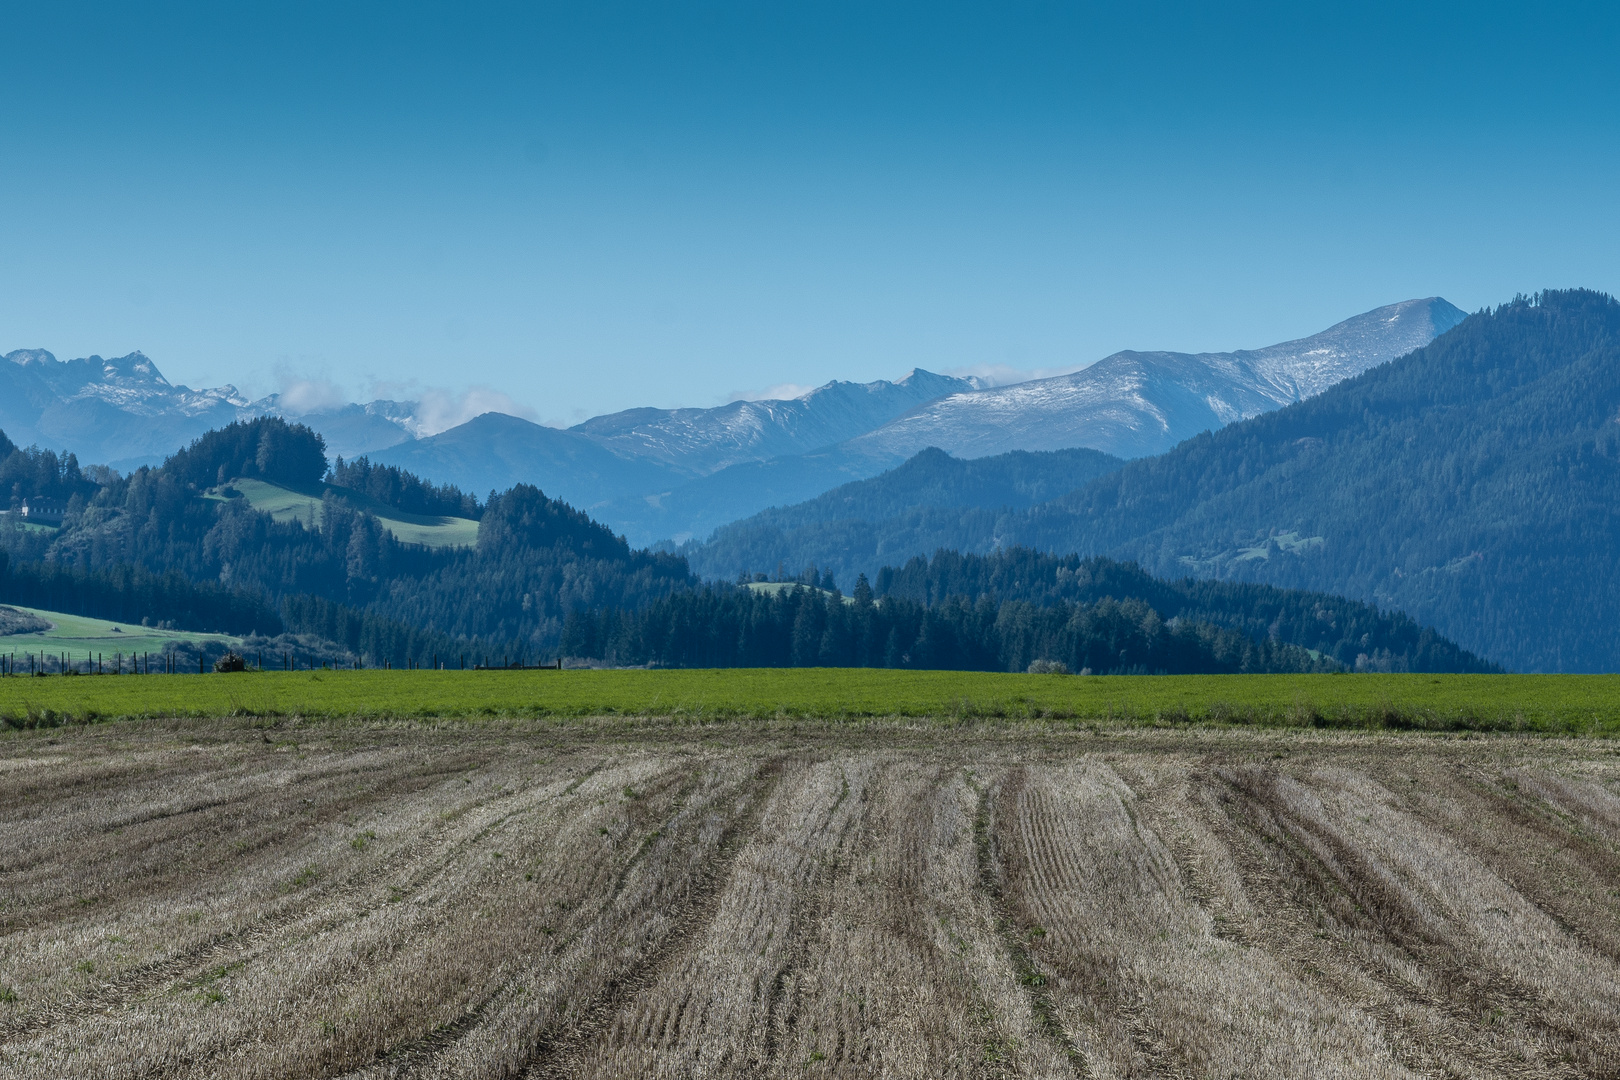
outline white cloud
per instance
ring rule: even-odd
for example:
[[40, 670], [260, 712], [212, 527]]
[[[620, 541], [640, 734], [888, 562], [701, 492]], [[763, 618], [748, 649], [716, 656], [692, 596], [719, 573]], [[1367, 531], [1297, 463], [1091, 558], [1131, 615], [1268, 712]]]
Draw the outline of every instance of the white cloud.
[[293, 415], [299, 415], [342, 408], [351, 400], [343, 388], [326, 379], [297, 379], [284, 374], [281, 379], [278, 401], [280, 408]]
[[802, 397], [814, 390], [814, 386], [787, 383], [783, 383], [756, 390], [734, 392], [726, 398], [728, 402], [743, 400], [749, 401], [770, 400], [789, 400]]
[[522, 405], [507, 395], [488, 387], [476, 386], [459, 392], [442, 389], [429, 389], [421, 393], [416, 400], [415, 414], [409, 428], [417, 438], [430, 436], [459, 425], [477, 416], [491, 412], [500, 413], [538, 422], [538, 415], [532, 408]]

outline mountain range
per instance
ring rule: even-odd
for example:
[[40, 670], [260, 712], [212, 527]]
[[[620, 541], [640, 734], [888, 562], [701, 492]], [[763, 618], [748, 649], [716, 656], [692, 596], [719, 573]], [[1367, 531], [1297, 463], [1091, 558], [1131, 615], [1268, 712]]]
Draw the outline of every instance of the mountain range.
[[1017, 450], [1056, 450], [1082, 446], [1129, 459], [1161, 453], [1199, 431], [1214, 430], [1320, 393], [1329, 386], [1424, 345], [1465, 318], [1464, 312], [1438, 297], [1389, 305], [1348, 319], [1316, 335], [1260, 349], [1225, 353], [1117, 352], [1073, 374], [951, 394], [852, 440], [847, 450], [892, 464], [932, 445], [959, 457], [985, 457]]
[[151, 360], [139, 351], [111, 359], [95, 356], [61, 361], [44, 349], [22, 349], [0, 356], [0, 426], [18, 444], [73, 452], [85, 460], [124, 470], [157, 463], [199, 437], [232, 422], [267, 415], [293, 415], [322, 432], [332, 453], [353, 455], [413, 438], [419, 431], [414, 402], [378, 401], [313, 411], [290, 410], [277, 394], [251, 401], [231, 385], [199, 390], [170, 383]]
[[[318, 434], [277, 417], [263, 417], [210, 432], [154, 469], [86, 476], [48, 450], [18, 449], [0, 432], [0, 483], [68, 504], [58, 526], [0, 516], [0, 601], [192, 630], [259, 635], [252, 648], [291, 649], [335, 666], [409, 666], [436, 658], [570, 656], [605, 662], [673, 666], [864, 666], [1022, 671], [1041, 660], [1095, 672], [1300, 672], [1342, 670], [1477, 671], [1493, 667], [1405, 617], [1323, 594], [1215, 582], [1184, 588], [1108, 560], [1042, 557], [1026, 550], [984, 558], [949, 554], [883, 569], [873, 585], [860, 579], [845, 603], [830, 575], [703, 584], [679, 555], [635, 549], [590, 517], [523, 484], [479, 502], [386, 466], [362, 463], [330, 469]], [[907, 486], [924, 498], [1039, 499], [1052, 493], [1047, 461], [999, 462], [987, 471], [931, 451], [939, 470], [924, 462], [846, 504], [846, 511], [878, 512]], [[385, 521], [447, 511], [476, 516], [464, 543], [429, 545], [404, 541]], [[321, 491], [319, 506], [287, 519], [249, 493]], [[1094, 450], [1061, 451], [1079, 471], [1118, 465]]]
[[1462, 312], [1438, 297], [1389, 305], [1344, 321], [1319, 334], [1262, 349], [1227, 353], [1120, 352], [1069, 375], [998, 387], [917, 369], [900, 380], [863, 383], [835, 381], [793, 399], [734, 402], [710, 409], [635, 409], [599, 416], [563, 431], [491, 412], [445, 431], [428, 431], [415, 403], [385, 400], [308, 411], [277, 395], [251, 401], [230, 385], [201, 391], [170, 384], [144, 354], [59, 360], [44, 350], [15, 350], [0, 363], [0, 424], [18, 444], [66, 450], [122, 470], [157, 462], [205, 432], [235, 421], [275, 414], [300, 421], [324, 435], [330, 455], [359, 455], [474, 492], [501, 490], [524, 481], [589, 512], [638, 544], [691, 541], [764, 508], [799, 503], [847, 482], [873, 477], [929, 446], [962, 458], [1083, 447], [1126, 459], [1160, 452], [1192, 435], [1286, 405], [1428, 342], [1462, 319]]
[[985, 553], [1016, 547], [1128, 559], [1160, 577], [1193, 576], [1329, 592], [1403, 612], [1476, 653], [1516, 671], [1610, 671], [1620, 668], [1620, 581], [1612, 571], [1620, 555], [1620, 303], [1602, 294], [1576, 290], [1526, 297], [1470, 317], [1426, 346], [1291, 405], [1187, 440], [1163, 454], [1120, 463], [1043, 502], [1008, 494], [987, 501], [978, 492], [1008, 491], [1012, 478], [1037, 493], [1044, 475], [1070, 471], [1070, 463], [1034, 453], [960, 462], [930, 450], [891, 473], [839, 489], [799, 506], [774, 509], [720, 529], [709, 543], [683, 549], [695, 571], [709, 577], [818, 565], [843, 579], [941, 549]]
[[[931, 445], [965, 458], [1017, 451], [1089, 448], [1125, 458], [1161, 452], [1193, 434], [1283, 406], [1427, 343], [1466, 316], [1440, 297], [1393, 304], [1346, 320], [1317, 335], [1257, 350], [1228, 353], [1117, 353], [1073, 374], [991, 388], [917, 369], [898, 382], [831, 383], [792, 401], [742, 402], [707, 410], [634, 410], [591, 419], [564, 432], [523, 431], [485, 416], [445, 433], [384, 450], [375, 459], [477, 491], [528, 481], [587, 509], [637, 543], [702, 539], [721, 526], [764, 509], [808, 500], [841, 484], [873, 477]], [[493, 428], [534, 452], [494, 449]], [[623, 466], [584, 447], [584, 442], [609, 451]], [[664, 469], [662, 484], [646, 467]]]
[[[326, 507], [318, 536], [219, 498], [237, 476], [291, 483], [326, 470], [321, 444], [309, 429], [266, 417], [210, 435], [153, 474], [81, 473], [72, 459], [0, 444], [11, 495], [67, 502], [60, 531], [7, 518], [0, 531], [13, 558], [94, 568], [128, 563], [288, 599], [306, 594], [429, 634], [553, 642], [571, 619], [595, 648], [664, 655], [664, 641], [710, 600], [685, 597], [701, 579], [803, 581], [823, 590], [865, 572], [880, 595], [895, 577], [998, 551], [996, 596], [973, 595], [975, 575], [949, 570], [926, 602], [953, 603], [965, 635], [979, 604], [1034, 603], [1062, 584], [1073, 557], [1130, 561], [1160, 581], [1181, 577], [1296, 591], [1289, 642], [1315, 650], [1309, 619], [1340, 620], [1324, 596], [1401, 612], [1489, 663], [1524, 671], [1605, 671], [1620, 668], [1620, 583], [1611, 570], [1620, 556], [1620, 303], [1602, 293], [1549, 290], [1471, 315], [1427, 344], [1291, 404], [1191, 436], [1164, 453], [1129, 460], [1087, 448], [1022, 451], [966, 460], [929, 447], [896, 468], [724, 526], [709, 541], [674, 552], [635, 552], [620, 535], [531, 487], [513, 487], [483, 508], [448, 492], [480, 517], [478, 552], [395, 544], [362, 509]], [[480, 433], [463, 451], [475, 466], [493, 443], [518, 460], [536, 451], [521, 441], [538, 433], [560, 472], [598, 470], [606, 483], [634, 465], [645, 483], [676, 475], [680, 454], [631, 462], [586, 435], [489, 415], [454, 431]], [[826, 449], [729, 464], [687, 482], [687, 493], [731, 474], [785, 487], [827, 470], [859, 435]], [[776, 424], [782, 431], [736, 438], [708, 467], [771, 439], [790, 440], [817, 418], [813, 403], [798, 410], [732, 409], [732, 430]], [[1336, 621], [1334, 655], [1372, 666], [1428, 663], [1414, 653], [1350, 640]], [[499, 538], [508, 518], [513, 528], [570, 538], [545, 566]], [[647, 441], [706, 419], [645, 413], [620, 419], [614, 431]], [[848, 401], [903, 410], [906, 388], [826, 394], [849, 414]], [[137, 363], [100, 367], [138, 386], [151, 377]], [[43, 361], [31, 355], [12, 364], [40, 381]], [[1026, 597], [1027, 569], [1053, 579]], [[402, 442], [406, 450], [432, 442], [442, 457], [450, 437]], [[752, 618], [747, 603], [720, 597], [738, 619]], [[1255, 641], [1253, 609], [1240, 632]]]

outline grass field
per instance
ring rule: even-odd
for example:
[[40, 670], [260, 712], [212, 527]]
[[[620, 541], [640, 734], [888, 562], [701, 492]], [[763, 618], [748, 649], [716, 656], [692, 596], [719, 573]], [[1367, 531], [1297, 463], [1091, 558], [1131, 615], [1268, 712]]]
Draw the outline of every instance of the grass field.
[[102, 655], [111, 664], [115, 655], [120, 653], [126, 658], [144, 653], [161, 654], [165, 649], [178, 643], [217, 642], [233, 647], [240, 647], [240, 639], [222, 635], [159, 630], [134, 624], [121, 623], [8, 604], [7, 607], [37, 615], [53, 624], [53, 628], [47, 631], [0, 636], [0, 652], [9, 657], [15, 654], [25, 672], [27, 668], [26, 654], [58, 656], [67, 652], [76, 660], [88, 656]]
[[0, 1077], [140, 1078], [665, 1077], [1117, 1078], [1610, 1077], [1620, 1074], [1620, 758], [1605, 740], [1316, 732], [805, 724], [788, 731], [747, 724], [308, 722], [216, 719], [126, 723], [0, 734]]
[[44, 524], [39, 522], [29, 521], [16, 516], [10, 511], [5, 511], [4, 516], [6, 523], [12, 525], [21, 531], [38, 534], [56, 534], [59, 530], [57, 526]]
[[[799, 583], [793, 582], [751, 582], [746, 587], [755, 592], [771, 596], [776, 596], [783, 592], [807, 587]], [[831, 591], [824, 589], [816, 589], [824, 597], [829, 599], [832, 595]], [[850, 596], [844, 596], [842, 601], [846, 604], [852, 604], [856, 601]]]
[[42, 716], [60, 719], [211, 715], [421, 717], [581, 717], [615, 715], [705, 719], [799, 717], [851, 720], [887, 717], [927, 717], [941, 720], [1034, 719], [1063, 723], [1130, 722], [1529, 731], [1613, 736], [1620, 733], [1620, 676], [1408, 675], [1123, 676], [1099, 677], [857, 669], [733, 669], [648, 671], [332, 671], [156, 676], [133, 679], [0, 679], [0, 722], [23, 723]]
[[[401, 542], [438, 547], [470, 546], [476, 543], [479, 522], [458, 517], [413, 515], [379, 503], [348, 489], [332, 487], [332, 491], [339, 493], [348, 501], [374, 514], [382, 525]], [[285, 522], [297, 520], [309, 527], [319, 528], [321, 518], [321, 500], [328, 486], [324, 485], [301, 491], [257, 479], [236, 479], [229, 484], [257, 510], [270, 514], [274, 520]]]

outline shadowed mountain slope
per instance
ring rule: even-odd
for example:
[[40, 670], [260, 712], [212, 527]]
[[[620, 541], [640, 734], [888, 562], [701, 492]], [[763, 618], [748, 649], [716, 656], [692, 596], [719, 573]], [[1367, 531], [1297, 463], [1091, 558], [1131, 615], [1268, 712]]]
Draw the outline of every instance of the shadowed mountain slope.
[[1137, 560], [1157, 575], [1193, 574], [1329, 591], [1403, 610], [1467, 648], [1518, 670], [1596, 671], [1620, 668], [1620, 583], [1613, 569], [1620, 557], [1620, 304], [1600, 293], [1576, 290], [1546, 293], [1473, 316], [1430, 345], [1299, 404], [1190, 440], [1165, 455], [1134, 462], [1008, 524], [999, 539], [1049, 550], [1103, 553]]
[[1090, 449], [1014, 453], [963, 461], [932, 447], [879, 476], [841, 486], [797, 505], [772, 508], [718, 529], [709, 541], [682, 548], [696, 573], [710, 578], [729, 578], [740, 571], [769, 572], [780, 565], [794, 572], [811, 565], [834, 572], [839, 580], [853, 581], [860, 572], [875, 578], [880, 567], [943, 548], [986, 550], [994, 545], [997, 521], [1006, 515], [1050, 500], [1126, 463]]

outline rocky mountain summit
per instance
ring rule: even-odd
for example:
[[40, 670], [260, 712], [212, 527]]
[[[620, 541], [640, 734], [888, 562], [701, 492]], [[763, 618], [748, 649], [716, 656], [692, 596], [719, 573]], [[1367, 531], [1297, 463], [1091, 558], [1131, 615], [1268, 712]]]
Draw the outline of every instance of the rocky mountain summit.
[[300, 419], [324, 434], [333, 453], [354, 454], [414, 438], [414, 402], [379, 401], [314, 412], [291, 410], [275, 395], [252, 401], [231, 385], [199, 390], [171, 383], [148, 357], [139, 351], [109, 359], [96, 355], [62, 361], [44, 349], [22, 349], [0, 356], [0, 426], [16, 443], [76, 452], [83, 460], [125, 469], [158, 462], [207, 431], [239, 420], [274, 414]]

